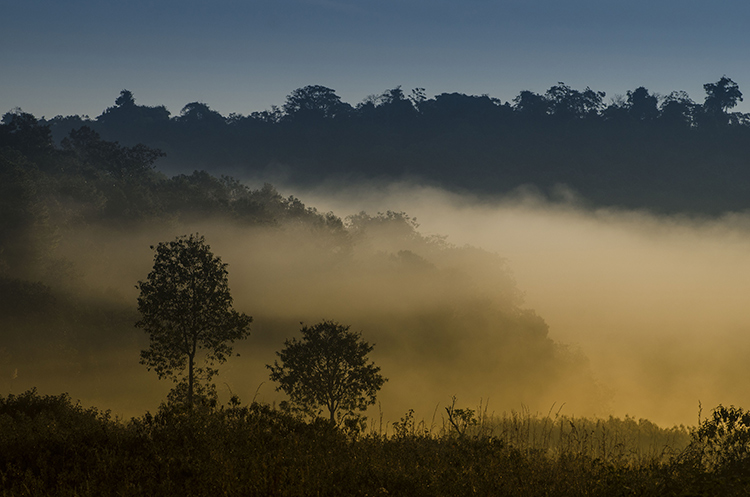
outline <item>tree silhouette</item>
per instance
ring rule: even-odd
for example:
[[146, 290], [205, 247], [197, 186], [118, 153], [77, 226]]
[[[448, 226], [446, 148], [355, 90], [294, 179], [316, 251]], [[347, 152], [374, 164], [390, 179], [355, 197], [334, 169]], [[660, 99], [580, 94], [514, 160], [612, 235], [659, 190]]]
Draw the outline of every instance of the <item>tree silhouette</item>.
[[135, 106], [135, 99], [133, 93], [125, 89], [121, 91], [119, 96], [115, 101], [116, 106], [121, 107], [128, 107]]
[[513, 99], [515, 111], [526, 117], [537, 119], [547, 115], [550, 109], [550, 102], [543, 96], [527, 90], [523, 90]]
[[641, 121], [650, 121], [656, 119], [659, 113], [658, 108], [658, 100], [656, 96], [650, 94], [646, 88], [641, 86], [632, 91], [628, 91], [627, 95], [628, 113], [635, 119]]
[[724, 76], [718, 82], [704, 84], [703, 87], [707, 94], [705, 98], [704, 107], [707, 112], [714, 115], [725, 113], [729, 109], [737, 105], [737, 102], [743, 101], [742, 94], [737, 83]]
[[49, 154], [53, 149], [53, 142], [50, 127], [42, 124], [31, 114], [24, 112], [19, 108], [4, 114], [0, 123], [0, 148], [7, 146], [15, 149], [33, 158], [39, 155]]
[[689, 96], [685, 91], [673, 91], [665, 97], [660, 108], [660, 119], [669, 124], [675, 124], [685, 126], [689, 126], [693, 124], [693, 120], [696, 109], [699, 105], [692, 101]]
[[310, 85], [295, 90], [288, 96], [284, 105], [283, 109], [287, 116], [297, 119], [325, 119], [339, 117], [346, 114], [351, 111], [351, 105], [342, 102], [340, 97], [332, 89], [318, 85]]
[[552, 113], [556, 116], [567, 119], [574, 118], [581, 118], [595, 116], [602, 107], [602, 101], [605, 93], [592, 90], [588, 87], [582, 92], [575, 90], [560, 81], [557, 85], [553, 86], [547, 91], [545, 96], [550, 103]]
[[[137, 287], [141, 290], [137, 305], [142, 317], [135, 325], [142, 328], [150, 335], [151, 343], [148, 350], [141, 351], [141, 363], [154, 370], [160, 379], [168, 378], [177, 383], [182, 379], [187, 380], [186, 405], [192, 409], [196, 379], [203, 379], [206, 383], [218, 372], [213, 366], [217, 363], [223, 363], [232, 353], [232, 342], [249, 336], [249, 326], [253, 319], [232, 309], [232, 299], [228, 286], [226, 264], [212, 253], [203, 236], [195, 235], [179, 237], [175, 241], [158, 243], [156, 250], [154, 266], [146, 281], [139, 281]], [[204, 358], [204, 366], [196, 367], [200, 353]]]
[[192, 102], [185, 105], [180, 112], [180, 116], [176, 118], [179, 122], [193, 123], [200, 122], [214, 124], [226, 124], [226, 119], [220, 113], [209, 108], [209, 106], [204, 103], [198, 102]]
[[302, 340], [286, 340], [284, 349], [277, 353], [281, 362], [277, 361], [267, 366], [271, 371], [270, 378], [280, 384], [276, 391], [284, 391], [290, 398], [293, 409], [315, 417], [327, 408], [331, 422], [340, 421], [346, 417], [353, 415], [355, 410], [363, 411], [370, 405], [375, 404], [376, 393], [387, 380], [379, 374], [380, 368], [368, 361], [367, 355], [374, 347], [362, 340], [360, 333], [349, 331], [349, 326], [344, 326], [332, 321], [323, 321], [311, 327], [302, 326]]

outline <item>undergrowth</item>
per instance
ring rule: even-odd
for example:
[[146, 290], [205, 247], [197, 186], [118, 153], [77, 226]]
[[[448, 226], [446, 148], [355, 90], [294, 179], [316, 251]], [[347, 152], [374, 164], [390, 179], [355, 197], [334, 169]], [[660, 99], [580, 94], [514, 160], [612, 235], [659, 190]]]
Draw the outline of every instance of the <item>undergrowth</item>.
[[552, 415], [532, 415], [525, 411], [495, 416], [480, 410], [448, 408], [440, 423], [415, 422], [413, 410], [385, 430], [354, 426], [338, 428], [323, 420], [305, 420], [260, 403], [244, 405], [234, 396], [226, 406], [207, 405], [189, 411], [175, 404], [163, 404], [157, 412], [128, 420], [113, 419], [108, 412], [80, 406], [66, 395], [43, 396], [34, 391], [0, 398], [0, 487], [2, 496], [58, 495], [63, 496], [217, 496], [393, 495], [416, 496], [504, 495], [536, 496], [623, 495], [746, 495], [750, 484], [750, 415], [738, 408], [721, 406], [695, 429], [677, 428], [663, 429], [645, 420], [611, 418], [599, 420]]

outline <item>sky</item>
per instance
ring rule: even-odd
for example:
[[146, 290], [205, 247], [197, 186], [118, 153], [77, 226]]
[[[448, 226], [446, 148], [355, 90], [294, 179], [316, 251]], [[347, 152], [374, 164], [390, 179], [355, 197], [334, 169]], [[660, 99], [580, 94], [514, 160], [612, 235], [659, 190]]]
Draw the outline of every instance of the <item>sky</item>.
[[[400, 85], [407, 92], [416, 87], [425, 88], [428, 96], [449, 92], [492, 96], [508, 102], [523, 89], [542, 93], [559, 81], [578, 89], [590, 88], [608, 93], [605, 100], [641, 86], [663, 95], [685, 89], [696, 102], [704, 101], [703, 85], [726, 75], [750, 92], [750, 69], [746, 56], [750, 47], [745, 25], [750, 14], [750, 3], [743, 0], [641, 0], [615, 1], [593, 0], [347, 0], [133, 0], [129, 2], [99, 0], [0, 0], [0, 68], [0, 113], [18, 107], [39, 117], [79, 114], [95, 117], [114, 103], [121, 89], [129, 89], [141, 105], [165, 105], [174, 116], [187, 103], [200, 101], [225, 115], [233, 112], [247, 114], [281, 104], [294, 89], [314, 84], [330, 87], [351, 104]], [[750, 99], [736, 110], [750, 112]]]

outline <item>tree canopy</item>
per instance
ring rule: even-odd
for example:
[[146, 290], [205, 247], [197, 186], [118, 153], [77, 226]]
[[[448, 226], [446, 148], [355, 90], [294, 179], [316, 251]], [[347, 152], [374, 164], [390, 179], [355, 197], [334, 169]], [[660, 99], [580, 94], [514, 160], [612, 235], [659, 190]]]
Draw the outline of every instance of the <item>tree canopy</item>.
[[[235, 113], [225, 116], [201, 102], [189, 103], [173, 118], [165, 108], [139, 105], [130, 91], [122, 90], [114, 105], [95, 118], [67, 115], [39, 122], [17, 110], [0, 130], [0, 144], [7, 142], [32, 153], [70, 136], [70, 132], [87, 126], [107, 141], [117, 141], [130, 148], [140, 143], [167, 153], [158, 163], [162, 172], [185, 174], [203, 170], [212, 174], [256, 178], [304, 187], [333, 182], [415, 180], [452, 190], [494, 195], [505, 194], [530, 185], [551, 198], [562, 184], [594, 206], [646, 209], [664, 213], [685, 212], [711, 215], [750, 208], [746, 193], [750, 180], [745, 161], [750, 151], [750, 114], [733, 111], [743, 97], [738, 84], [726, 76], [704, 85], [705, 99], [702, 103], [680, 90], [661, 95], [641, 86], [605, 100], [605, 93], [588, 87], [578, 90], [561, 81], [542, 92], [524, 90], [507, 102], [489, 96], [442, 93], [429, 99], [423, 88], [415, 88], [409, 96], [399, 86], [368, 97], [354, 107], [341, 99], [332, 88], [311, 84], [292, 91], [281, 105], [245, 116]], [[143, 211], [146, 201], [122, 207], [113, 202], [110, 212]]]

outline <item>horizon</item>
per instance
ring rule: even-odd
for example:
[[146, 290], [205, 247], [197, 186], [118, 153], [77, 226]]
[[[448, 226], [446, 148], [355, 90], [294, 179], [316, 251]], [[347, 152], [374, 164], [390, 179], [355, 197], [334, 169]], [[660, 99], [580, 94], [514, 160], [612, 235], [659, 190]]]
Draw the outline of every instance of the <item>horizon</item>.
[[743, 87], [750, 85], [750, 70], [744, 56], [748, 47], [743, 24], [750, 5], [732, 0], [709, 4], [671, 0], [657, 4], [640, 0], [622, 6], [582, 0], [560, 4], [551, 0], [519, 1], [426, 2], [419, 0], [396, 2], [289, 0], [240, 3], [228, 0], [205, 4], [199, 1], [153, 3], [137, 0], [124, 9], [109, 3], [80, 0], [63, 4], [46, 0], [4, 2], [5, 18], [15, 20], [0, 32], [0, 41], [7, 49], [0, 54], [5, 80], [0, 91], [3, 112], [18, 107], [37, 116], [96, 115], [111, 105], [123, 87], [133, 92], [143, 106], [164, 105], [175, 115], [187, 102], [203, 102], [223, 115], [261, 111], [280, 104], [293, 89], [314, 83], [334, 89], [345, 102], [354, 103], [400, 85], [407, 91], [422, 86], [430, 96], [446, 92], [492, 96], [508, 102], [522, 89], [540, 93], [560, 81], [577, 89], [590, 88], [607, 93], [607, 99], [642, 86], [657, 94], [684, 89], [697, 103], [702, 103], [702, 85], [726, 75]]

